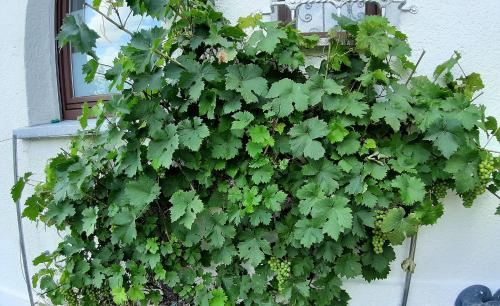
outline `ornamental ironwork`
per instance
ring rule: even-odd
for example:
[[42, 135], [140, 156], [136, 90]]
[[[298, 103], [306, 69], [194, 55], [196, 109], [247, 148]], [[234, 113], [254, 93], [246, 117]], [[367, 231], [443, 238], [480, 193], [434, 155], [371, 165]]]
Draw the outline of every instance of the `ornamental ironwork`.
[[325, 32], [335, 26], [337, 22], [332, 18], [328, 18], [334, 14], [338, 16], [343, 16], [351, 19], [358, 20], [365, 16], [365, 9], [367, 4], [377, 4], [380, 10], [379, 15], [386, 16], [388, 11], [392, 11], [396, 10], [402, 12], [415, 14], [419, 11], [416, 6], [407, 4], [407, 0], [314, 0], [272, 0], [271, 4], [274, 12], [276, 7], [285, 6], [290, 10], [292, 20], [295, 21], [296, 27], [303, 32]]

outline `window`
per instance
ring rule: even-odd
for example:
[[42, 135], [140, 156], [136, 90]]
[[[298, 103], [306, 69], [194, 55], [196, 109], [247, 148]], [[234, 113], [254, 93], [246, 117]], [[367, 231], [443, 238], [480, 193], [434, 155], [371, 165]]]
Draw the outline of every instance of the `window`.
[[380, 5], [373, 1], [355, 1], [347, 2], [339, 7], [328, 1], [313, 3], [305, 3], [297, 5], [293, 11], [285, 4], [285, 0], [277, 1], [277, 19], [284, 23], [289, 23], [295, 20], [295, 25], [298, 30], [306, 34], [318, 34], [321, 36], [326, 36], [328, 31], [338, 24], [331, 15], [338, 15], [348, 17], [352, 19], [360, 19], [367, 15], [381, 15], [382, 11]]
[[[89, 59], [87, 55], [79, 53], [68, 45], [58, 52], [58, 69], [59, 89], [63, 119], [76, 119], [81, 113], [81, 109], [84, 102], [92, 104], [100, 100], [107, 100], [113, 92], [109, 92], [109, 83], [104, 77], [104, 73], [118, 53], [121, 46], [127, 43], [130, 38], [127, 34], [114, 26], [93, 10], [85, 6], [85, 3], [91, 4], [93, 0], [57, 0], [56, 32], [58, 32], [66, 15], [73, 14], [99, 34], [100, 38], [96, 42], [96, 51], [100, 65], [94, 81], [90, 83], [85, 82], [82, 67]], [[110, 9], [110, 1], [102, 1], [100, 12], [110, 12], [109, 17], [117, 21], [118, 13], [126, 24], [127, 28], [134, 30], [144, 28], [149, 28], [160, 23], [152, 19], [132, 15], [128, 7], [116, 8], [116, 11]]]

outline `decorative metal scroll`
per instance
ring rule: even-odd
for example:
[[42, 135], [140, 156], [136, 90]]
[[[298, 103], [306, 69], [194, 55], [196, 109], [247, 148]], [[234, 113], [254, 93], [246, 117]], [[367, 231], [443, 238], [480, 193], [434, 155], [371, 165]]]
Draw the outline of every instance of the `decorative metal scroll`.
[[284, 5], [290, 9], [292, 18], [295, 22], [297, 28], [303, 32], [325, 32], [335, 26], [337, 22], [332, 18], [328, 18], [334, 14], [338, 16], [344, 16], [354, 20], [362, 19], [365, 15], [365, 5], [369, 2], [378, 4], [380, 8], [380, 12], [382, 16], [386, 16], [388, 7], [394, 8], [402, 12], [408, 12], [414, 14], [418, 13], [417, 6], [407, 6], [407, 0], [317, 0], [272, 0], [271, 4], [273, 8]]

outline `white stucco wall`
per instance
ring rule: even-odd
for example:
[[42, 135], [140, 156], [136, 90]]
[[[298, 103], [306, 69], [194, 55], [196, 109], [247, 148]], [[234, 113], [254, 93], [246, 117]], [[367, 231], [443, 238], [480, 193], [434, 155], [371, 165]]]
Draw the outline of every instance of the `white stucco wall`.
[[[45, 123], [58, 116], [57, 86], [55, 80], [55, 64], [53, 46], [52, 10], [53, 0], [3, 0], [4, 9], [0, 11], [0, 30], [4, 32], [0, 41], [0, 137], [0, 251], [0, 306], [28, 305], [25, 284], [21, 273], [14, 203], [10, 199], [9, 190], [12, 183], [11, 141], [1, 141], [11, 137], [13, 129], [33, 124]], [[498, 202], [493, 196], [483, 196], [472, 209], [464, 209], [456, 196], [450, 195], [446, 201], [446, 213], [437, 226], [422, 229], [419, 236], [416, 257], [417, 269], [414, 275], [410, 295], [409, 306], [436, 306], [451, 305], [460, 290], [470, 285], [478, 283], [487, 285], [493, 290], [500, 288], [500, 217], [493, 215]], [[434, 66], [448, 58], [455, 49], [463, 54], [462, 65], [467, 72], [476, 71], [482, 74], [486, 87], [485, 94], [477, 101], [488, 106], [489, 114], [500, 118], [500, 2], [496, 0], [484, 0], [477, 4], [468, 0], [441, 1], [429, 0], [409, 0], [410, 4], [418, 5], [418, 15], [402, 14], [399, 19], [398, 27], [408, 34], [417, 58], [423, 48], [428, 51], [419, 68], [419, 73], [431, 73]], [[398, 247], [398, 256], [389, 279], [368, 285], [360, 280], [349, 281], [345, 284], [352, 297], [351, 306], [396, 306], [400, 303], [405, 276], [398, 265], [406, 255], [408, 246]], [[19, 141], [19, 158], [20, 172], [33, 171], [36, 179], [41, 177], [45, 161], [68, 143], [68, 138]], [[218, 5], [231, 20], [255, 12], [269, 12], [269, 0], [218, 0]], [[58, 239], [55, 233], [48, 233], [32, 224], [25, 222], [24, 227], [30, 260], [41, 251], [51, 249]], [[26, 71], [26, 62], [30, 68]]]

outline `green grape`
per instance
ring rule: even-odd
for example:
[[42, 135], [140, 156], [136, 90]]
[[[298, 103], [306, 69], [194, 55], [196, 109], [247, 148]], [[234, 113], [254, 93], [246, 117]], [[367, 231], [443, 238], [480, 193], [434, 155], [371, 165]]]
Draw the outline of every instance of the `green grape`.
[[447, 194], [448, 189], [449, 189], [452, 187], [450, 182], [441, 180], [435, 182], [432, 188], [432, 193], [439, 199], [445, 198]]
[[290, 276], [291, 266], [290, 262], [286, 260], [280, 260], [274, 257], [273, 257], [268, 261], [269, 267], [270, 265], [271, 270], [277, 274], [276, 278], [278, 282], [278, 292], [283, 292], [285, 288], [285, 284], [289, 277]]
[[491, 177], [495, 169], [495, 164], [494, 157], [489, 153], [486, 158], [479, 163], [479, 173], [480, 185], [475, 188], [471, 191], [465, 194], [460, 194], [463, 201], [463, 205], [466, 207], [471, 207], [475, 199], [480, 195], [486, 192], [487, 185], [491, 181]]
[[76, 293], [71, 289], [64, 291], [64, 296], [66, 303], [67, 301], [68, 306], [79, 306], [78, 301]]
[[490, 182], [492, 173], [494, 172], [495, 167], [495, 163], [492, 155], [488, 154], [486, 158], [487, 159], [482, 160], [480, 164], [479, 165], [479, 179], [480, 177], [481, 184], [487, 184]]
[[386, 234], [382, 232], [381, 228], [385, 214], [386, 213], [380, 210], [376, 211], [375, 221], [374, 225], [372, 243], [374, 251], [377, 254], [381, 254], [383, 251], [383, 247], [387, 239]]

